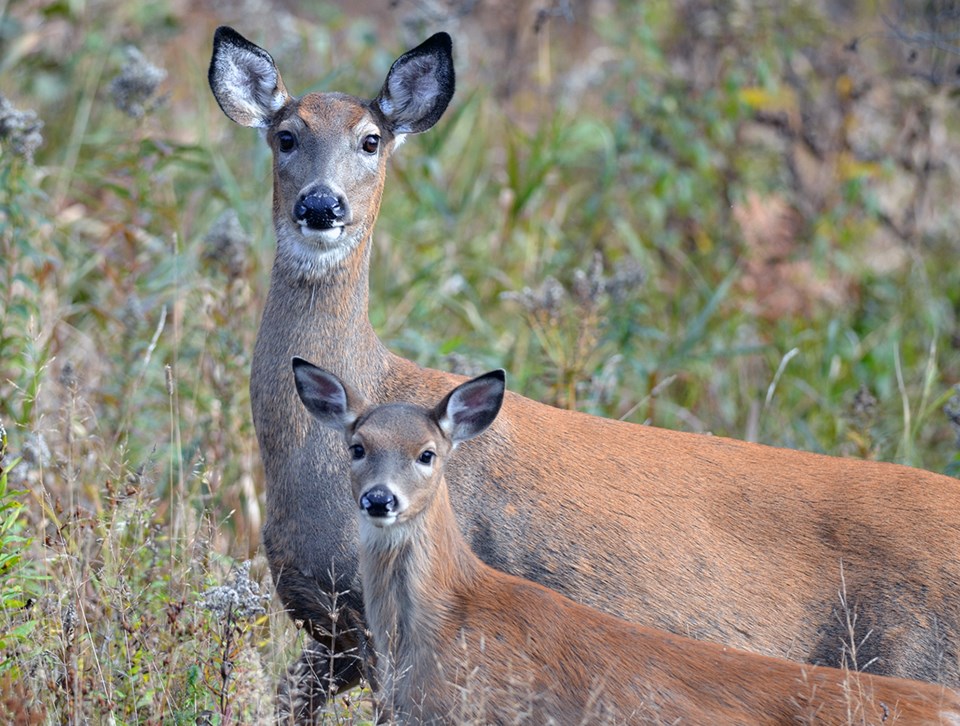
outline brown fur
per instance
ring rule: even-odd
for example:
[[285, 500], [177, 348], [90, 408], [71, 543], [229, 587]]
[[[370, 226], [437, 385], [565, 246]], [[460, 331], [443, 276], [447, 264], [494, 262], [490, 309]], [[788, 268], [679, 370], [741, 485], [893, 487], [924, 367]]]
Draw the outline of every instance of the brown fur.
[[[457, 723], [464, 717], [458, 706], [462, 698], [481, 705], [480, 720], [485, 723], [513, 723], [520, 703], [533, 710], [537, 723], [581, 724], [599, 721], [710, 724], [793, 724], [811, 720], [827, 724], [863, 723], [960, 724], [960, 694], [942, 686], [802, 665], [635, 625], [574, 602], [538, 584], [494, 570], [475, 557], [460, 533], [453, 511], [463, 497], [450, 494], [442, 470], [459, 439], [456, 426], [444, 429], [445, 403], [432, 410], [398, 403], [372, 408], [348, 387], [348, 410], [341, 415], [326, 405], [312, 409], [321, 421], [342, 426], [348, 445], [362, 445], [364, 459], [352, 462], [352, 497], [360, 506], [360, 566], [366, 612], [379, 658], [378, 667], [386, 710], [400, 723]], [[388, 524], [363, 512], [363, 494], [376, 487], [394, 492], [400, 502], [396, 521]], [[431, 469], [414, 463], [425, 449], [437, 453]]]
[[[839, 598], [842, 569], [861, 665], [874, 658], [873, 672], [960, 685], [957, 647], [960, 629], [960, 481], [905, 466], [837, 458], [619, 422], [555, 409], [509, 393], [499, 419], [483, 439], [466, 443], [447, 473], [462, 498], [455, 515], [473, 548], [487, 564], [554, 588], [575, 600], [643, 624], [762, 653], [833, 666], [841, 664], [848, 635]], [[251, 388], [253, 415], [266, 475], [266, 521], [262, 537], [280, 597], [295, 618], [306, 620], [314, 635], [343, 653], [358, 645], [353, 633], [329, 637], [331, 593], [348, 591], [338, 602], [362, 613], [355, 524], [340, 490], [347, 476], [338, 438], [313, 422], [298, 401], [290, 377], [290, 357], [301, 355], [347, 379], [371, 401], [430, 401], [463, 378], [420, 367], [387, 351], [367, 320], [371, 233], [383, 188], [386, 163], [395, 143], [390, 121], [373, 102], [332, 94], [311, 94], [301, 99], [286, 97], [283, 109], [268, 119], [267, 139], [274, 144], [274, 128], [294, 117], [308, 120], [309, 146], [296, 164], [275, 164], [274, 215], [278, 238], [277, 254], [253, 360]], [[298, 268], [296, 255], [321, 252], [290, 223], [289, 212], [296, 190], [320, 182], [335, 182], [348, 192], [356, 226], [350, 229], [348, 256], [329, 267]], [[384, 139], [374, 172], [359, 163], [345, 139], [356, 139], [358, 122], [376, 125]], [[335, 665], [339, 687], [356, 681], [359, 664], [340, 657]], [[211, 66], [211, 84], [220, 98], [225, 89]]]

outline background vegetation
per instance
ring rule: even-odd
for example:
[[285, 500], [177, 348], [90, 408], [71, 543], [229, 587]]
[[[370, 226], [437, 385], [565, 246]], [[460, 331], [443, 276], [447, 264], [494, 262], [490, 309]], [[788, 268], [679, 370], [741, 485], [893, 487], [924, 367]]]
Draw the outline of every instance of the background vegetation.
[[[256, 135], [223, 118], [205, 83], [212, 31], [225, 22], [272, 51], [291, 90], [336, 89], [372, 96], [396, 55], [441, 27], [454, 34], [459, 91], [444, 121], [406, 144], [392, 165], [374, 248], [371, 303], [373, 323], [393, 350], [427, 365], [469, 372], [504, 366], [513, 388], [537, 399], [610, 417], [839, 455], [895, 461], [960, 475], [960, 332], [958, 63], [956, 11], [951, 3], [724, 0], [530, 0], [518, 3], [361, 0], [340, 4], [250, 0], [233, 4], [99, 0], [17, 0], [0, 3], [0, 419], [5, 429], [0, 480], [0, 719], [20, 723], [228, 723], [264, 721], [272, 711], [273, 684], [302, 646], [302, 636], [279, 610], [258, 548], [262, 483], [248, 407], [248, 366], [272, 256], [269, 153]], [[353, 694], [333, 721], [355, 720]]]

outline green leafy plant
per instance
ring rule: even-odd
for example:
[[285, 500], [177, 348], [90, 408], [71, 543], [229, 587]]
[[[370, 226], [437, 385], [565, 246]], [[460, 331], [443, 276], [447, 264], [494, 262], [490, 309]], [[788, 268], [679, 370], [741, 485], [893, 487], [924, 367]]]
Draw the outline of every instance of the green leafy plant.
[[[24, 517], [26, 491], [10, 489], [9, 484], [9, 473], [19, 462], [19, 458], [7, 457], [7, 434], [0, 421], [0, 611], [4, 616], [6, 626], [0, 633], [0, 650], [11, 653], [19, 652], [39, 625], [30, 612], [43, 589], [46, 578], [28, 554], [32, 539], [25, 534]], [[18, 660], [6, 657], [0, 666], [0, 677], [6, 671], [18, 669]]]

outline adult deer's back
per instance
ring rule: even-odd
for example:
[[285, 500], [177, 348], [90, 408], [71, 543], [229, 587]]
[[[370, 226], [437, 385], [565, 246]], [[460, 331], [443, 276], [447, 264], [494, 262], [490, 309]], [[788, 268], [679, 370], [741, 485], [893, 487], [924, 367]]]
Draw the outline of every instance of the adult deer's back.
[[[483, 439], [466, 443], [448, 475], [465, 499], [457, 514], [472, 546], [489, 565], [539, 582], [607, 612], [683, 634], [813, 663], [839, 665], [852, 636], [859, 665], [874, 659], [873, 672], [960, 684], [957, 648], [960, 619], [960, 481], [904, 466], [835, 458], [618, 422], [555, 409], [509, 393], [499, 418]], [[224, 112], [237, 123], [262, 128], [274, 154], [274, 217], [278, 247], [251, 370], [251, 404], [266, 475], [267, 512], [263, 540], [281, 598], [295, 618], [307, 620], [318, 638], [329, 639], [331, 593], [349, 591], [336, 602], [359, 614], [362, 601], [356, 576], [356, 526], [339, 489], [347, 476], [336, 436], [313, 423], [297, 399], [288, 370], [292, 356], [303, 356], [346, 379], [371, 401], [431, 401], [462, 378], [420, 367], [385, 350], [367, 317], [371, 232], [379, 207], [387, 159], [405, 134], [424, 131], [438, 120], [454, 92], [449, 37], [440, 33], [395, 61], [378, 96], [372, 102], [332, 93], [313, 93], [297, 99], [287, 93], [270, 55], [227, 28], [216, 32], [210, 84]], [[334, 664], [340, 686], [358, 677], [357, 663], [341, 657]], [[335, 650], [356, 645], [340, 618]], [[841, 570], [844, 574], [846, 613], [840, 607]]]

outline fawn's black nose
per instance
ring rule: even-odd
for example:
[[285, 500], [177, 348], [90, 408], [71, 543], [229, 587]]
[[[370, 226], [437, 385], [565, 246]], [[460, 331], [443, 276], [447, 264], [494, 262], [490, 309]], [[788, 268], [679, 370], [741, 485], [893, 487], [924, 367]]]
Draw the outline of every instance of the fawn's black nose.
[[363, 494], [360, 499], [360, 506], [370, 517], [386, 517], [395, 511], [397, 503], [396, 497], [384, 486], [378, 485], [372, 488]]
[[322, 230], [344, 225], [347, 214], [347, 201], [340, 196], [326, 191], [320, 191], [303, 195], [296, 203], [293, 211], [295, 220], [312, 229]]

